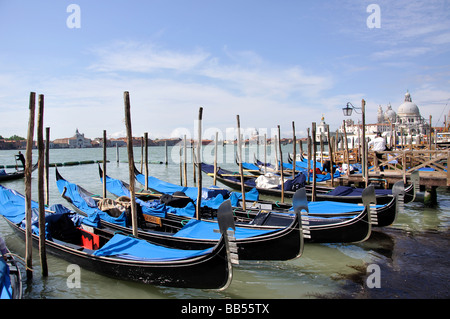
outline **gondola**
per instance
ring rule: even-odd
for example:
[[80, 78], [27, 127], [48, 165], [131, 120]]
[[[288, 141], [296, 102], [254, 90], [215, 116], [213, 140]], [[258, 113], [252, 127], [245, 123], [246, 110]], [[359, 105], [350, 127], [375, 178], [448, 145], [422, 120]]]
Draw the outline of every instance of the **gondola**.
[[[405, 196], [404, 185], [401, 180], [394, 185], [396, 196], [392, 196], [389, 203], [382, 205], [378, 205], [372, 209], [372, 226], [377, 227], [383, 227], [391, 225], [395, 220], [397, 215], [397, 211], [403, 208]], [[353, 203], [337, 202], [331, 201], [310, 202], [309, 207], [310, 209], [309, 216], [322, 217], [348, 217], [355, 216], [360, 213], [364, 207], [359, 204]], [[283, 211], [292, 210], [292, 204], [282, 203], [266, 200], [255, 200], [255, 197], [249, 201], [246, 194], [246, 211], [239, 209], [242, 205], [242, 200], [234, 198], [232, 201], [234, 209], [234, 214], [239, 217], [248, 219], [255, 218], [258, 213], [262, 210], [269, 211]], [[128, 186], [125, 182], [113, 179], [107, 176], [107, 190], [119, 197], [129, 195]], [[140, 199], [155, 199], [161, 195], [142, 192], [138, 195]], [[136, 179], [141, 183], [145, 183], [145, 176], [135, 169], [136, 175]], [[154, 178], [147, 183], [151, 189], [153, 185], [151, 182]], [[102, 176], [102, 172], [100, 167], [100, 176]], [[158, 187], [157, 190], [162, 190]]]
[[[332, 201], [354, 203], [361, 203], [362, 201], [361, 196], [363, 189], [350, 188], [342, 186], [331, 189], [318, 187], [316, 190], [316, 201]], [[240, 175], [218, 167], [216, 175], [216, 179], [223, 184], [234, 189], [241, 189], [241, 184]], [[261, 194], [279, 197], [281, 196], [281, 188], [267, 188], [257, 187], [255, 181], [257, 177], [249, 175], [244, 175], [244, 187], [246, 191], [253, 189], [255, 189]], [[386, 190], [385, 194], [376, 194], [377, 204], [383, 205], [389, 203], [392, 199], [392, 193], [390, 190]], [[413, 182], [412, 184], [405, 188], [405, 203], [407, 203], [414, 199], [416, 190]], [[203, 172], [212, 177], [214, 176], [214, 166], [203, 162], [201, 166]], [[292, 197], [295, 192], [291, 190], [284, 190], [284, 197]], [[309, 200], [311, 200], [312, 194], [311, 189], [307, 188], [307, 195]], [[344, 189], [344, 192], [339, 192]]]
[[[250, 225], [237, 224], [235, 235], [239, 259], [244, 260], [288, 260], [300, 257], [303, 250], [303, 239], [299, 215], [290, 216], [283, 214], [271, 214], [267, 221], [277, 219], [282, 227], [259, 225], [255, 228]], [[218, 223], [214, 221], [208, 221], [185, 217], [181, 219], [163, 218], [167, 214], [163, 212], [164, 216], [155, 218], [143, 216], [146, 221], [138, 231], [140, 238], [169, 247], [188, 249], [201, 249], [216, 244], [219, 237], [211, 229]], [[105, 212], [99, 210], [96, 203], [101, 198], [95, 198], [92, 193], [75, 184], [67, 182], [56, 169], [57, 186], [61, 194], [67, 200], [81, 213], [86, 215], [99, 214], [104, 216]], [[114, 223], [110, 218], [101, 220], [102, 225], [130, 234], [131, 229], [122, 223]], [[157, 213], [161, 213], [160, 206]]]
[[5, 261], [0, 257], [0, 299], [22, 299], [23, 293], [22, 276], [17, 257], [12, 254], [7, 247], [7, 260]]
[[[363, 188], [357, 188], [349, 186], [342, 186], [334, 187], [318, 184], [320, 185], [316, 185], [316, 189], [320, 192], [328, 192], [329, 194], [338, 195], [336, 196], [342, 195], [349, 196], [347, 195], [357, 194], [362, 192]], [[416, 195], [419, 191], [419, 183], [420, 179], [419, 172], [415, 171], [410, 174], [410, 183], [405, 189], [404, 203], [406, 204], [415, 200]], [[376, 195], [392, 195], [392, 189], [375, 189]], [[307, 159], [303, 158], [302, 165], [298, 168], [303, 169], [307, 166]], [[293, 160], [289, 155], [289, 163], [292, 165]], [[311, 186], [307, 184], [307, 188], [311, 188]], [[317, 178], [316, 176], [316, 180], [319, 181]]]
[[[6, 181], [15, 180], [19, 179], [24, 178], [25, 172], [24, 170], [19, 170], [11, 173], [7, 173], [3, 171], [4, 172], [0, 174], [0, 182]], [[38, 163], [36, 163], [32, 168], [32, 172], [37, 169], [38, 165]]]
[[[121, 234], [100, 233], [98, 228], [89, 226], [85, 228], [81, 216], [59, 204], [50, 207], [54, 212], [46, 214], [46, 250], [50, 253], [65, 260], [70, 263], [76, 264], [85, 269], [116, 278], [161, 286], [206, 289], [226, 289], [232, 280], [232, 268], [227, 241], [228, 236], [224, 230], [235, 227], [229, 222], [233, 217], [228, 218], [225, 225], [219, 220], [220, 229], [222, 234], [214, 246], [201, 250], [185, 250], [170, 248], [159, 245], [152, 244], [144, 240]], [[23, 219], [25, 218], [24, 199], [23, 195], [0, 185], [1, 198], [0, 205], [0, 211], [9, 225], [21, 238], [25, 240], [25, 231]], [[223, 214], [231, 214], [231, 207], [228, 201], [220, 208]], [[33, 244], [39, 245], [39, 236], [34, 231], [32, 235]], [[38, 209], [32, 208], [33, 220], [37, 219]]]
[[[355, 242], [364, 241], [371, 234], [371, 225], [377, 223], [377, 216], [373, 208], [364, 205], [358, 209], [352, 208], [351, 213], [343, 215], [343, 214], [330, 217], [323, 217], [331, 211], [329, 207], [322, 210], [322, 216], [313, 216], [308, 213], [307, 220], [308, 224], [301, 227], [311, 236], [305, 236], [305, 242], [335, 243], [340, 242]], [[256, 226], [262, 222], [269, 226], [273, 222], [266, 216], [271, 216], [272, 212], [257, 211], [257, 212], [246, 211], [247, 216], [252, 225]], [[373, 185], [366, 192], [364, 197], [369, 198], [372, 203], [376, 205], [376, 202]], [[389, 210], [385, 217], [391, 219], [395, 218], [395, 206], [394, 210]], [[137, 180], [142, 182], [143, 174], [135, 176]], [[306, 190], [302, 188], [306, 200]], [[395, 200], [391, 203], [394, 205], [396, 204]], [[289, 216], [284, 210], [283, 214]]]

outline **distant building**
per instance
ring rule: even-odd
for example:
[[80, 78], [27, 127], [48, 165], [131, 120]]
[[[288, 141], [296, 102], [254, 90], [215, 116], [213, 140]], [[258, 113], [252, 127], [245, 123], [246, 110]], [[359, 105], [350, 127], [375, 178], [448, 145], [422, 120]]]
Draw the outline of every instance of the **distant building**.
[[[404, 101], [398, 108], [397, 112], [395, 112], [390, 104], [387, 107], [385, 112], [381, 106], [379, 106], [377, 114], [377, 122], [374, 124], [366, 124], [365, 130], [366, 132], [366, 136], [370, 138], [374, 136], [377, 132], [381, 132], [383, 136], [390, 137], [392, 132], [398, 136], [402, 135], [407, 137], [416, 141], [429, 133], [430, 127], [429, 123], [421, 116], [419, 108], [412, 100], [410, 93], [408, 92], [404, 96]], [[362, 123], [354, 124], [353, 120], [349, 119], [346, 122], [346, 127], [347, 135], [353, 135], [352, 138], [355, 138], [356, 143], [362, 135]], [[343, 132], [342, 125], [339, 132]]]
[[328, 143], [328, 137], [327, 130], [328, 124], [326, 124], [323, 114], [321, 120], [321, 121], [316, 127], [316, 142], [319, 142], [320, 144], [321, 139], [324, 143]]
[[78, 129], [77, 128], [74, 136], [69, 138], [55, 139], [53, 143], [54, 148], [88, 148], [92, 147], [92, 143], [91, 139], [86, 138], [85, 139], [84, 134], [79, 133]]

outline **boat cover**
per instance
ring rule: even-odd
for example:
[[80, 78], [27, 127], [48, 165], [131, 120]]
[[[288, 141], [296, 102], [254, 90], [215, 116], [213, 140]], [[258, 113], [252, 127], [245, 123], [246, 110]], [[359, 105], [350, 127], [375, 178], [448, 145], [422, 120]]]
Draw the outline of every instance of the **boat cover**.
[[[56, 223], [63, 215], [68, 215], [76, 228], [83, 224], [94, 227], [99, 227], [100, 219], [98, 215], [94, 215], [86, 217], [80, 215], [60, 204], [56, 204], [49, 207], [45, 214], [45, 221], [46, 225], [45, 238], [52, 241], [52, 236], [49, 229], [49, 225]], [[39, 208], [32, 208], [31, 213], [31, 227], [32, 233], [38, 236], [39, 234]], [[21, 222], [20, 227], [24, 229], [26, 228], [25, 213], [24, 218]]]
[[161, 262], [164, 261], [172, 261], [196, 257], [208, 254], [212, 252], [213, 248], [210, 248], [202, 250], [186, 250], [170, 248], [156, 245], [143, 240], [119, 234], [115, 234], [103, 247], [95, 251], [93, 255], [100, 256], [112, 256], [125, 259], [147, 261]]
[[[340, 196], [362, 196], [362, 191], [363, 193], [364, 188], [356, 188], [349, 186], [337, 186], [336, 188], [331, 191], [327, 193], [327, 195]], [[375, 189], [375, 194], [378, 195], [392, 195], [392, 189]]]
[[[153, 176], [148, 176], [148, 188], [152, 189], [160, 193], [168, 194], [172, 195], [176, 192], [182, 192], [195, 201], [197, 200], [198, 192], [198, 187], [186, 187], [178, 185], [163, 181]], [[229, 194], [229, 190], [213, 186], [206, 188], [202, 188], [202, 199], [208, 199], [213, 198], [220, 194], [226, 198]], [[140, 184], [145, 185], [145, 175], [141, 174], [137, 174], [136, 178]]]
[[[211, 222], [193, 219], [191, 219], [185, 226], [174, 235], [174, 237], [187, 238], [195, 238], [213, 240], [219, 240], [221, 235], [220, 232], [214, 232], [214, 229], [218, 230], [219, 226], [217, 222]], [[236, 227], [235, 234], [235, 239], [240, 239], [252, 237], [271, 233], [278, 230], [276, 229], [258, 229], [252, 228]]]
[[[365, 207], [356, 203], [350, 203], [331, 201], [317, 201], [315, 202], [308, 202], [308, 211], [309, 209], [308, 215], [325, 214], [343, 214], [352, 212], [357, 213], [361, 212]], [[382, 207], [385, 205], [376, 205], [376, 208]], [[293, 211], [292, 207], [288, 210]]]
[[[258, 201], [259, 199], [259, 193], [256, 188], [254, 188], [250, 190], [251, 191], [245, 193], [245, 200], [248, 201]], [[238, 204], [239, 200], [242, 200], [242, 193], [238, 192], [233, 192], [230, 194], [230, 198], [231, 204], [233, 207], [239, 206]]]
[[9, 268], [3, 258], [0, 258], [0, 299], [12, 299], [12, 290], [10, 278], [9, 273]]
[[61, 180], [57, 180], [57, 186], [60, 193], [62, 194], [65, 186], [66, 190], [65, 196], [71, 199], [73, 205], [89, 216], [95, 217], [97, 214], [101, 220], [104, 220], [111, 223], [126, 227], [127, 223], [126, 216], [125, 212], [118, 217], [112, 217], [106, 212], [101, 211], [98, 207], [94, 199], [90, 197], [79, 191], [79, 186], [75, 184], [69, 182], [63, 179], [59, 179]]
[[[211, 188], [203, 188], [203, 192], [201, 204], [202, 207], [209, 207], [215, 209], [217, 209], [223, 201], [229, 197], [231, 201], [232, 206], [237, 206], [239, 199], [242, 199], [242, 193], [238, 192], [231, 192], [228, 190], [214, 186], [209, 187]], [[185, 187], [163, 181], [155, 177], [149, 176], [149, 181], [148, 186], [149, 188], [164, 194], [173, 194], [176, 192], [182, 192], [195, 201], [196, 201], [197, 197], [198, 188], [194, 187]], [[253, 201], [257, 201], [259, 198], [259, 194], [255, 188], [245, 193], [246, 200]], [[135, 176], [141, 184], [145, 184], [145, 176], [141, 174]]]
[[[19, 224], [25, 217], [25, 196], [13, 190], [0, 185], [0, 214], [15, 224]], [[33, 201], [32, 200], [31, 205], [32, 208], [38, 208], [38, 203]]]
[[247, 170], [260, 171], [260, 167], [259, 167], [256, 165], [252, 163], [244, 162], [242, 162], [242, 165], [243, 169]]
[[[21, 224], [25, 229], [25, 196], [13, 190], [6, 188], [0, 185], [0, 214], [2, 215], [13, 223], [18, 225]], [[55, 221], [63, 214], [71, 213], [76, 220], [75, 222], [79, 224], [83, 223], [90, 226], [98, 227], [99, 217], [95, 215], [87, 217], [84, 217], [77, 214], [60, 204], [55, 204], [48, 208], [45, 214], [46, 221]], [[31, 219], [32, 223], [32, 232], [38, 235], [39, 231], [38, 226], [39, 206], [37, 202], [31, 200], [31, 208], [32, 215]]]

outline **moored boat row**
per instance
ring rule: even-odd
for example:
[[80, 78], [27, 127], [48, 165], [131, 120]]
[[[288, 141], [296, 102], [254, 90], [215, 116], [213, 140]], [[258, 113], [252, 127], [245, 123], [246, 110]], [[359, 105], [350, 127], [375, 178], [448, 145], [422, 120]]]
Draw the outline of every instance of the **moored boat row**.
[[[370, 237], [372, 227], [382, 227], [392, 223], [397, 213], [399, 197], [405, 198], [403, 185], [397, 185], [389, 203], [375, 206], [377, 200], [373, 186], [367, 188], [361, 198], [362, 205], [333, 202], [333, 209], [330, 201], [307, 203], [307, 191], [304, 187], [293, 194], [293, 206], [282, 207], [274, 202], [255, 200], [245, 212], [240, 208], [239, 194], [233, 194], [238, 199], [231, 208], [230, 191], [218, 193], [223, 199], [207, 206], [202, 214], [189, 215], [189, 207], [194, 207], [192, 198], [185, 207], [172, 207], [161, 202], [162, 194], [138, 193], [141, 220], [138, 239], [126, 235], [131, 233], [125, 210], [117, 216], [112, 216], [108, 210], [101, 210], [98, 205], [101, 200], [81, 187], [65, 180], [56, 168], [57, 186], [63, 196], [76, 208], [76, 212], [56, 204], [47, 216], [50, 229], [46, 244], [50, 252], [82, 267], [110, 276], [157, 285], [211, 289], [225, 289], [232, 280], [232, 260], [288, 260], [301, 257], [305, 243], [361, 242]], [[3, 187], [2, 192], [7, 200], [1, 203], [1, 211], [8, 223], [20, 236], [24, 236], [23, 221], [16, 219], [24, 212], [23, 195]], [[59, 220], [71, 220], [77, 234], [73, 242], [66, 241], [54, 224]], [[227, 214], [234, 215], [232, 226], [233, 234], [219, 233], [220, 226], [218, 220]], [[188, 273], [204, 273], [201, 277], [186, 278], [182, 275], [188, 268]], [[3, 214], [12, 210], [11, 203], [16, 206], [13, 220]], [[114, 250], [118, 247], [129, 246], [140, 247], [131, 251]], [[123, 193], [116, 196], [126, 196], [127, 184], [120, 181]], [[395, 212], [389, 215], [391, 219], [382, 220], [383, 212]], [[136, 174], [136, 180], [142, 182], [143, 174]], [[33, 241], [38, 242], [38, 233], [33, 233]], [[125, 235], [113, 234], [120, 229]], [[202, 271], [201, 265], [211, 271]], [[113, 184], [118, 181], [107, 177]], [[266, 210], [267, 205], [271, 205], [272, 209]], [[155, 251], [162, 254], [154, 257]], [[180, 275], [175, 275], [178, 267]]]

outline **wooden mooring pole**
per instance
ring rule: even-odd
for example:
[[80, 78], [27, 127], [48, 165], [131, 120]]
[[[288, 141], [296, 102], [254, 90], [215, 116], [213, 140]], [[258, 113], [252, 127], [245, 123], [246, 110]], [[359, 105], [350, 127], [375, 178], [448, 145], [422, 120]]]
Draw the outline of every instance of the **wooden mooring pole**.
[[103, 171], [102, 175], [103, 187], [103, 197], [105, 200], [107, 196], [106, 185], [106, 173], [107, 153], [107, 148], [106, 150], [107, 145], [106, 130], [103, 130]]
[[149, 174], [148, 161], [148, 132], [145, 132], [144, 135], [144, 161], [145, 179], [145, 185], [144, 183], [145, 190], [148, 190], [148, 178]]
[[240, 178], [241, 182], [242, 201], [242, 205], [244, 212], [246, 209], [245, 188], [243, 172], [242, 159], [242, 147], [241, 143], [242, 143], [241, 139], [240, 128], [240, 119], [239, 115], [236, 116], [237, 120], [237, 129], [238, 147], [239, 167]]
[[30, 93], [29, 108], [29, 117], [27, 139], [26, 153], [25, 157], [26, 161], [25, 168], [25, 209], [26, 227], [25, 242], [26, 250], [25, 255], [26, 271], [27, 279], [31, 280], [33, 276], [32, 253], [32, 238], [31, 219], [32, 215], [31, 206], [31, 187], [32, 159], [33, 137], [34, 132], [35, 112], [36, 95], [35, 91]]
[[49, 207], [49, 154], [50, 134], [50, 127], [46, 127], [46, 134], [45, 153], [45, 205]]
[[45, 159], [43, 131], [44, 98], [44, 95], [40, 94], [38, 101], [38, 118], [37, 125], [38, 147], [39, 154], [38, 167], [38, 192], [39, 214], [39, 251], [41, 267], [41, 272], [44, 277], [48, 277], [48, 270], [46, 254], [45, 237], [45, 214], [44, 179], [44, 167]]
[[217, 163], [218, 145], [218, 132], [216, 132], [215, 135], [215, 140], [214, 157], [214, 170], [213, 181], [213, 185], [216, 186], [217, 182]]
[[277, 128], [278, 128], [279, 144], [280, 159], [281, 185], [281, 203], [284, 203], [284, 177], [283, 162], [283, 158], [281, 146], [281, 136], [280, 125], [278, 125]]
[[129, 162], [129, 173], [131, 205], [132, 227], [132, 233], [134, 237], [138, 238], [137, 217], [136, 207], [135, 188], [134, 160], [133, 149], [132, 129], [131, 125], [130, 102], [129, 92], [125, 90], [124, 95], [125, 119], [126, 124], [127, 136], [128, 164]]
[[292, 120], [293, 137], [293, 164], [292, 177], [294, 180], [295, 176], [296, 160], [296, 141], [295, 126], [295, 122], [293, 121]]
[[312, 144], [313, 152], [312, 150], [313, 160], [313, 166], [312, 171], [313, 169], [312, 176], [312, 190], [311, 201], [316, 201], [316, 150], [317, 152], [316, 143], [316, 124], [314, 121], [312, 124], [312, 130], [311, 134], [312, 138]]
[[199, 108], [198, 123], [198, 137], [197, 154], [196, 158], [198, 165], [197, 169], [198, 171], [198, 191], [196, 207], [196, 219], [200, 220], [201, 214], [201, 208], [202, 186], [202, 172], [201, 167], [202, 161], [201, 157], [202, 141], [202, 120], [203, 108], [201, 107]]

